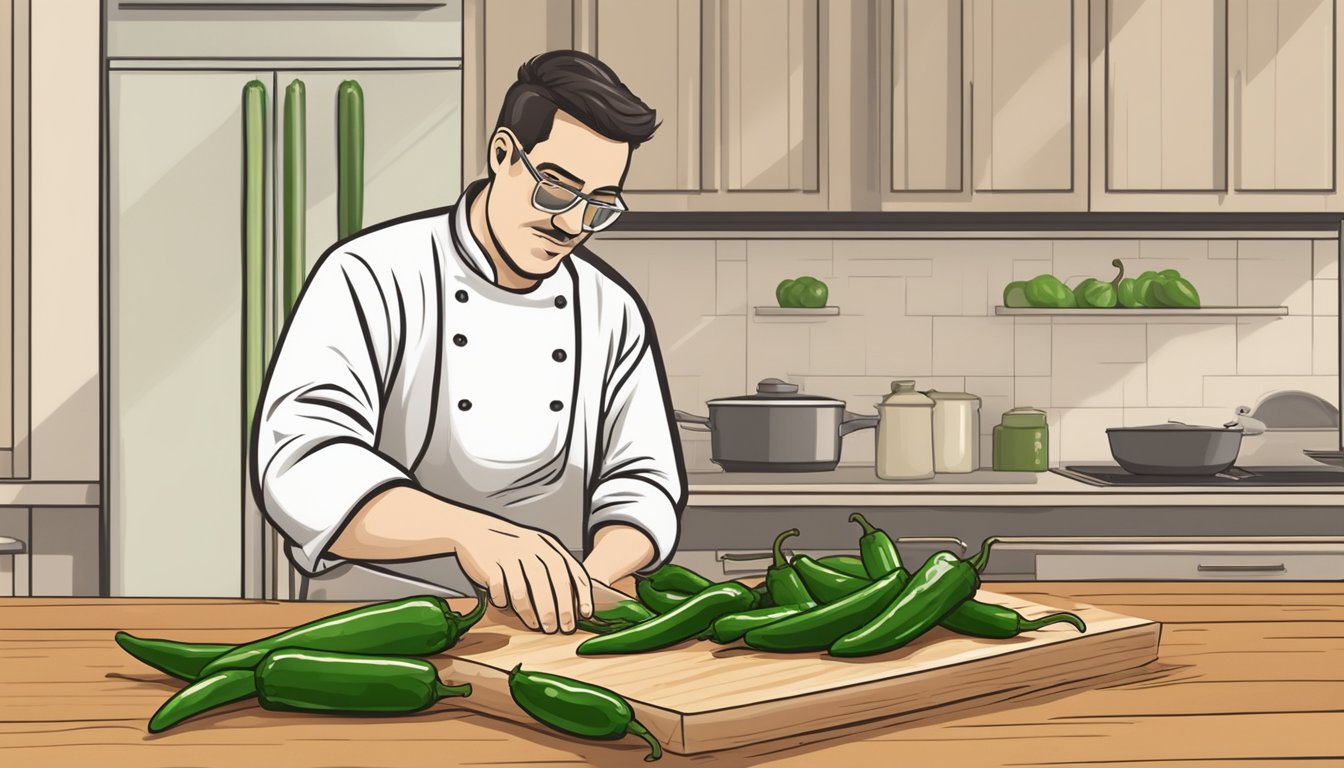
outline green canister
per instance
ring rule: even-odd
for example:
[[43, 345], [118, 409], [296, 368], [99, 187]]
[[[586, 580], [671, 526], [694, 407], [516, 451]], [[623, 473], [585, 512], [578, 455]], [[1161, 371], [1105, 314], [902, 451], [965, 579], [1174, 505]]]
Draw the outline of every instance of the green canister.
[[993, 433], [993, 470], [998, 471], [1047, 471], [1049, 467], [1049, 433], [1046, 412], [1032, 408], [1014, 408], [1004, 413], [1000, 425], [995, 426]]

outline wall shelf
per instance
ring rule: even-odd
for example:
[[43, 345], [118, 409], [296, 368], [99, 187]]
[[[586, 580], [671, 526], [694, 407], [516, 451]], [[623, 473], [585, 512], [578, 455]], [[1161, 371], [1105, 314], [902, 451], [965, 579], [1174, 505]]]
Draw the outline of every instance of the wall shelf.
[[1105, 317], [1109, 318], [1124, 317], [1269, 317], [1286, 316], [1289, 312], [1287, 307], [1250, 306], [1246, 307], [1226, 306], [1208, 306], [1195, 309], [1177, 308], [1141, 308], [1085, 309], [1072, 308], [1064, 309], [1031, 307], [1025, 308], [1000, 306], [995, 306], [995, 314], [999, 316], [1055, 316], [1078, 317]]
[[828, 306], [817, 308], [801, 308], [770, 306], [756, 306], [753, 313], [758, 316], [836, 316], [840, 314], [840, 308], [836, 306]]

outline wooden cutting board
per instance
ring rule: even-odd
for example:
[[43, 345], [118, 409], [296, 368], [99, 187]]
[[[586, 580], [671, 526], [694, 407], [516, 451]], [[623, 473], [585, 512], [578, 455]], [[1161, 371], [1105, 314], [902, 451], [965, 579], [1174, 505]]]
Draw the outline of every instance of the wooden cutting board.
[[[491, 609], [492, 622], [482, 622], [438, 662], [446, 682], [470, 682], [475, 690], [460, 706], [540, 727], [514, 704], [508, 692], [507, 672], [520, 662], [524, 669], [564, 675], [615, 690], [631, 703], [639, 720], [672, 752], [686, 754], [725, 749], [899, 715], [906, 721], [938, 715], [940, 705], [996, 700], [1144, 665], [1156, 659], [1161, 624], [1078, 604], [1067, 608], [1083, 617], [1089, 629], [1084, 635], [1064, 623], [1006, 640], [969, 639], [938, 627], [901, 650], [862, 659], [841, 660], [823, 653], [777, 654], [756, 651], [741, 645], [720, 646], [706, 641], [691, 641], [656, 652], [621, 656], [579, 657], [574, 649], [591, 634], [549, 635], [529, 631]], [[1031, 619], [1060, 609], [981, 590], [977, 599], [1009, 606]]]

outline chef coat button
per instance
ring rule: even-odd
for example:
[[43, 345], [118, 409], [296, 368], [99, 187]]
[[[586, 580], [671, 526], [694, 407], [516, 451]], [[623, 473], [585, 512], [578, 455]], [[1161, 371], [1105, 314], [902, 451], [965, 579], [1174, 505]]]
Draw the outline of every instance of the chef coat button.
[[467, 411], [471, 409], [472, 405], [471, 401], [467, 399], [461, 399], [458, 403], [459, 410], [463, 411]]
[[456, 346], [462, 347], [467, 344], [467, 337], [460, 333], [453, 336], [453, 341]]
[[557, 296], [554, 301], [555, 306], [562, 309], [567, 306], [567, 299], [563, 296]]
[[458, 290], [455, 294], [456, 300], [461, 303], [466, 303], [468, 300], [468, 293], [464, 290]]
[[557, 412], [563, 409], [563, 404], [560, 400], [555, 400], [550, 402], [550, 410]]
[[553, 351], [552, 356], [553, 360], [557, 362], [564, 362], [567, 358], [566, 352], [562, 349], [557, 349]]

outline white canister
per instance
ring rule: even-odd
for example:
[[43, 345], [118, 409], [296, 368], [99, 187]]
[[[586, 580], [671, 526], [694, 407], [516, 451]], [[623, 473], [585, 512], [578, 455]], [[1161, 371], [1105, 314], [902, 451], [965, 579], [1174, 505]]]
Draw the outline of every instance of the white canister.
[[893, 381], [890, 394], [876, 405], [880, 419], [877, 430], [876, 473], [883, 480], [919, 480], [932, 478], [934, 474], [933, 449], [933, 422], [934, 400], [915, 390], [915, 381]]
[[931, 390], [925, 393], [933, 402], [933, 453], [934, 471], [938, 473], [971, 473], [980, 467], [980, 398], [972, 394], [961, 392], [943, 392]]

